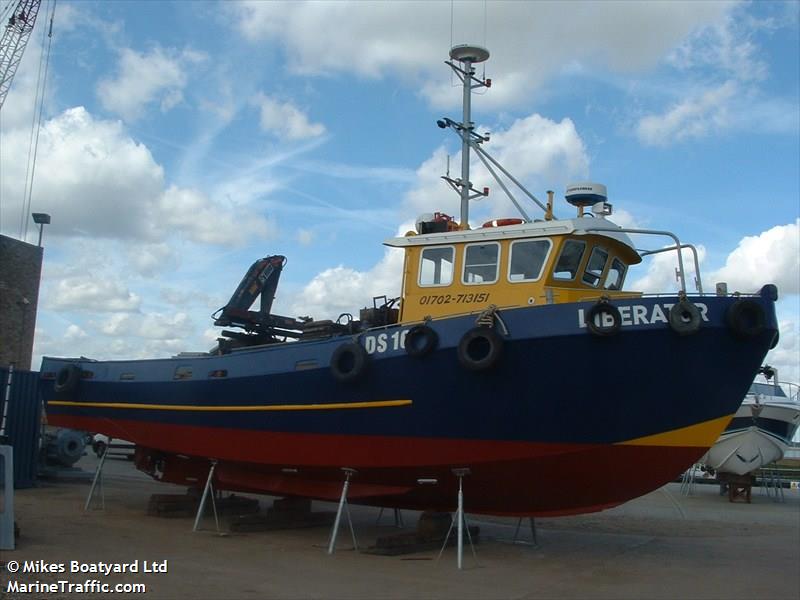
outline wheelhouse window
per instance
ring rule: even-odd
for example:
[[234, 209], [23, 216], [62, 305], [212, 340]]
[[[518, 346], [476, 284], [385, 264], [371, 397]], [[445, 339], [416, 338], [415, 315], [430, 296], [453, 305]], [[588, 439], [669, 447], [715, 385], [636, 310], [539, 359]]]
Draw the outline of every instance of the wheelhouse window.
[[454, 255], [455, 251], [453, 247], [429, 247], [422, 250], [419, 274], [419, 286], [444, 286], [449, 285], [453, 282], [454, 262]]
[[542, 271], [551, 246], [551, 241], [547, 239], [537, 240], [516, 241], [511, 244], [508, 279], [512, 282], [536, 281], [541, 277]]
[[487, 244], [474, 244], [466, 246], [463, 279], [463, 283], [468, 284], [484, 284], [497, 282], [498, 277], [499, 255], [499, 243], [489, 243]]
[[582, 241], [572, 240], [567, 240], [564, 245], [554, 270], [553, 278], [557, 280], [564, 280], [566, 281], [575, 279], [577, 273], [586, 248], [586, 243]]
[[592, 251], [582, 278], [583, 282], [593, 287], [598, 287], [608, 259], [608, 251], [601, 247], [596, 246]]
[[611, 263], [604, 287], [609, 290], [621, 290], [623, 284], [627, 268], [627, 266], [618, 259], [614, 258]]

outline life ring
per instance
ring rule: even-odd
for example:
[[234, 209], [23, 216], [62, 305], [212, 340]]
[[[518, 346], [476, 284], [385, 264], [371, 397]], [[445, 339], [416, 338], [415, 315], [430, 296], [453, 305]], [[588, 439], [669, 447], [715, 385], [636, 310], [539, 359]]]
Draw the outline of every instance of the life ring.
[[701, 323], [701, 317], [699, 309], [691, 302], [688, 299], [684, 298], [670, 308], [668, 317], [670, 328], [678, 334], [682, 336], [692, 334], [699, 330]]
[[464, 368], [473, 371], [482, 371], [492, 368], [496, 364], [502, 353], [503, 345], [503, 340], [494, 330], [487, 327], [476, 327], [467, 331], [460, 340], [457, 350], [458, 360]]
[[71, 392], [76, 388], [81, 378], [82, 371], [76, 364], [70, 364], [61, 368], [57, 373], [54, 385], [54, 391], [58, 393]]
[[[618, 332], [621, 326], [621, 315], [617, 307], [604, 300], [600, 300], [589, 309], [585, 319], [587, 327], [592, 334], [603, 337], [611, 336]], [[612, 320], [611, 326], [603, 324], [604, 319], [600, 319], [601, 323], [599, 326], [595, 320], [599, 315], [608, 314]]]
[[406, 335], [405, 340], [405, 349], [408, 355], [412, 357], [419, 358], [425, 356], [435, 349], [438, 344], [438, 334], [430, 327], [426, 325], [418, 325], [411, 328]]
[[364, 373], [368, 364], [368, 356], [366, 351], [360, 344], [351, 342], [340, 345], [333, 353], [330, 363], [331, 372], [338, 381], [345, 383], [353, 382], [360, 378]]
[[726, 315], [727, 324], [736, 336], [742, 338], [752, 338], [758, 336], [763, 332], [766, 326], [766, 315], [762, 306], [757, 302], [751, 299], [738, 299], [729, 308]]
[[483, 228], [496, 227], [501, 227], [506, 226], [523, 224], [525, 222], [524, 219], [518, 218], [505, 218], [503, 219], [498, 219], [492, 220], [485, 222], [482, 226]]

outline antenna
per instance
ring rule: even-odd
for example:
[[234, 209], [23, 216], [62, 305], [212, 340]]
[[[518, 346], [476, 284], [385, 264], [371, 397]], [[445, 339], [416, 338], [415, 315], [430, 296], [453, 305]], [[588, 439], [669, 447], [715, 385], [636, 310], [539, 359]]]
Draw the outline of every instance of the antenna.
[[489, 141], [489, 134], [481, 135], [475, 132], [474, 124], [471, 120], [471, 94], [473, 89], [491, 87], [493, 81], [489, 78], [478, 79], [475, 75], [474, 64], [485, 62], [490, 56], [489, 51], [482, 47], [469, 45], [456, 45], [451, 48], [449, 55], [451, 60], [445, 62], [462, 81], [463, 89], [463, 111], [461, 124], [446, 117], [436, 121], [440, 129], [451, 128], [462, 138], [462, 160], [461, 177], [455, 180], [449, 176], [449, 156], [448, 160], [448, 174], [442, 177], [461, 197], [460, 229], [469, 229], [469, 201], [476, 198], [489, 196], [489, 188], [485, 187], [481, 190], [476, 190], [469, 179], [470, 171], [470, 153], [473, 148], [479, 158], [526, 221], [533, 221], [519, 204], [491, 165], [496, 168], [544, 211], [548, 209], [479, 145]]
[[473, 136], [481, 141], [487, 141], [474, 132], [474, 125], [471, 120], [471, 93], [473, 89], [491, 86], [491, 80], [482, 80], [475, 77], [474, 64], [486, 61], [489, 57], [489, 51], [479, 46], [459, 45], [452, 47], [449, 54], [451, 60], [446, 62], [461, 80], [463, 85], [463, 96], [462, 123], [457, 123], [449, 119], [445, 119], [437, 122], [440, 127], [453, 127], [462, 139], [462, 159], [461, 178], [456, 181], [446, 176], [445, 180], [460, 194], [461, 201], [460, 227], [468, 230], [469, 201], [474, 198], [486, 196], [484, 192], [475, 190], [469, 180], [470, 164], [470, 150]]

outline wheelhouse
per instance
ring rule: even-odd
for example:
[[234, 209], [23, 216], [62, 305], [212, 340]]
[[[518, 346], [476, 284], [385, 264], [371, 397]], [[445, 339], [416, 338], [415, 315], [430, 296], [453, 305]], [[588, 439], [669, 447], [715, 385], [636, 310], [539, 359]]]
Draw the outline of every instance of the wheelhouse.
[[419, 234], [411, 231], [403, 237], [387, 240], [386, 245], [405, 248], [405, 259], [400, 320], [406, 322], [481, 310], [491, 305], [501, 308], [593, 300], [602, 297], [635, 296], [639, 293], [622, 291], [628, 268], [642, 261], [627, 235], [611, 222], [603, 219], [579, 218], [565, 221], [547, 221], [501, 226], [491, 225], [478, 229]]

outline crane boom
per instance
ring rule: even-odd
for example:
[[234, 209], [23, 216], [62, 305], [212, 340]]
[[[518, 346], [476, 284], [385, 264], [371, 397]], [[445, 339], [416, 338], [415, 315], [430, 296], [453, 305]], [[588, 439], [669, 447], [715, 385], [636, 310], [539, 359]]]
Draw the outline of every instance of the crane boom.
[[3, 33], [2, 40], [0, 40], [0, 110], [3, 105], [31, 34], [34, 28], [42, 0], [19, 0], [13, 10]]

